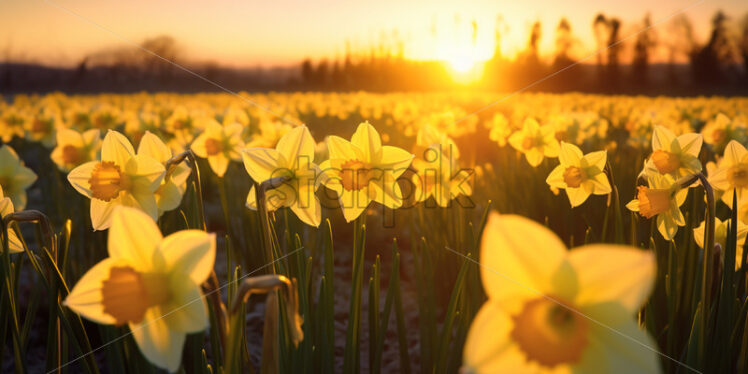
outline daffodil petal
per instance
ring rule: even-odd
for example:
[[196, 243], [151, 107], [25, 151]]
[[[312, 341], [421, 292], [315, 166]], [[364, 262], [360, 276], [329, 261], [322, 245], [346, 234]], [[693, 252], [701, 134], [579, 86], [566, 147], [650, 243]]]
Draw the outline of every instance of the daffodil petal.
[[172, 156], [171, 151], [159, 137], [148, 131], [147, 130], [140, 140], [137, 152], [138, 155], [144, 155], [152, 158], [162, 164], [165, 164]]
[[97, 161], [92, 161], [83, 164], [71, 170], [67, 177], [69, 182], [74, 188], [77, 191], [88, 198], [92, 198], [92, 192], [90, 189], [90, 185], [89, 181], [91, 178], [94, 169], [99, 162]]
[[574, 304], [581, 305], [609, 302], [619, 302], [633, 315], [644, 303], [651, 293], [654, 283], [656, 268], [656, 261], [652, 252], [624, 246], [603, 244], [593, 244], [584, 246], [571, 251], [568, 258], [575, 270], [579, 281], [579, 292]]
[[205, 297], [202, 293], [199, 286], [185, 281], [178, 276], [171, 278], [172, 300], [165, 306], [162, 309], [165, 314], [165, 318], [170, 330], [186, 333], [193, 333], [203, 331], [209, 326], [208, 312]]
[[171, 329], [165, 319], [161, 309], [157, 307], [153, 307], [148, 309], [142, 322], [137, 324], [133, 323], [129, 324], [133, 336], [142, 354], [154, 365], [172, 372], [176, 372], [181, 363], [182, 352], [186, 336], [185, 332], [181, 332]]
[[276, 150], [289, 162], [288, 166], [295, 169], [300, 165], [311, 163], [314, 158], [315, 143], [307, 127], [305, 126], [298, 126], [281, 137], [276, 146]]
[[192, 282], [196, 285], [202, 284], [208, 277], [213, 269], [216, 253], [216, 243], [215, 234], [210, 234], [200, 230], [183, 230], [172, 234], [163, 239], [158, 248], [166, 262], [166, 267], [168, 271], [176, 271], [183, 274], [187, 274]]
[[482, 266], [481, 275], [484, 288], [491, 299], [501, 302], [511, 303], [523, 298], [536, 296], [540, 293], [546, 293], [552, 290], [551, 276], [560, 268], [566, 255], [566, 247], [556, 235], [547, 228], [529, 219], [520, 216], [491, 213], [486, 225], [481, 243], [480, 261]]
[[259, 183], [261, 183], [272, 178], [277, 171], [282, 167], [280, 164], [281, 156], [275, 149], [265, 148], [250, 148], [242, 150], [242, 158], [245, 169], [253, 180]]
[[113, 130], [109, 130], [106, 135], [102, 143], [101, 156], [101, 160], [111, 162], [121, 167], [124, 167], [130, 158], [136, 154], [131, 143], [123, 134]]
[[115, 318], [104, 312], [104, 307], [102, 303], [102, 282], [107, 279], [110, 275], [111, 268], [121, 262], [121, 260], [106, 258], [89, 269], [78, 281], [64, 301], [64, 305], [89, 320], [102, 324], [113, 324], [116, 322]]
[[351, 139], [351, 143], [363, 151], [365, 159], [361, 161], [371, 164], [377, 163], [382, 157], [382, 145], [380, 135], [372, 125], [367, 122], [362, 122], [358, 127]]
[[119, 207], [112, 213], [111, 226], [108, 235], [108, 251], [111, 258], [118, 259], [125, 259], [139, 270], [142, 269], [149, 270], [153, 266], [154, 258], [154, 254], [162, 239], [162, 236], [158, 227], [152, 218], [138, 209], [126, 207]]

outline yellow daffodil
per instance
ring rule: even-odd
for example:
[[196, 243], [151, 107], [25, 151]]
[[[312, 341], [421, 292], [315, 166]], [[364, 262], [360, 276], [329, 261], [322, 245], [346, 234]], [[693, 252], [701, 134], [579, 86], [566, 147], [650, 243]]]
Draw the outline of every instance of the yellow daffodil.
[[744, 123], [732, 120], [723, 113], [718, 113], [715, 118], [707, 123], [702, 129], [701, 133], [704, 137], [704, 141], [711, 146], [714, 151], [719, 153], [723, 151], [728, 143], [733, 140], [740, 142], [745, 142], [748, 138], [748, 129]]
[[[321, 209], [320, 202], [315, 193], [321, 182], [319, 167], [313, 162], [316, 145], [307, 127], [302, 125], [295, 128], [281, 137], [275, 148], [248, 148], [243, 150], [242, 155], [245, 168], [254, 181], [261, 183], [272, 178], [283, 177], [289, 178], [278, 187], [267, 192], [266, 197], [266, 206], [269, 212], [281, 207], [289, 207], [304, 223], [317, 227], [321, 222]], [[246, 204], [248, 208], [256, 210], [257, 206], [255, 186], [253, 185], [247, 197]]]
[[56, 146], [52, 151], [50, 156], [61, 171], [68, 172], [78, 166], [97, 159], [97, 155], [101, 147], [100, 130], [96, 129], [87, 130], [83, 134], [71, 129], [62, 128], [57, 131], [56, 138]]
[[[15, 231], [12, 228], [8, 227], [8, 244], [10, 253], [17, 253], [23, 251], [23, 246]], [[9, 214], [14, 213], [15, 211], [13, 204], [10, 198], [4, 196], [2, 188], [0, 188], [0, 219], [2, 219]], [[0, 244], [0, 253], [2, 249], [2, 244]]]
[[111, 229], [108, 234], [108, 257], [91, 268], [77, 283], [63, 303], [75, 312], [90, 320], [101, 324], [128, 325], [142, 354], [156, 366], [174, 373], [179, 368], [186, 334], [205, 330], [209, 324], [206, 302], [199, 286], [208, 278], [213, 268], [216, 250], [215, 235], [196, 230], [185, 230], [163, 237], [154, 221], [147, 215], [136, 209], [119, 206], [113, 214]]
[[9, 109], [3, 110], [0, 114], [0, 139], [4, 143], [8, 143], [15, 137], [24, 138], [24, 123], [26, 122], [25, 115], [14, 107], [10, 107]]
[[703, 143], [701, 134], [687, 133], [676, 137], [674, 133], [669, 129], [663, 126], [655, 126], [652, 138], [652, 145], [653, 153], [647, 161], [645, 167], [647, 170], [670, 175], [676, 180], [685, 177], [698, 173], [703, 169], [698, 157]]
[[742, 201], [743, 197], [748, 195], [748, 162], [748, 151], [743, 145], [732, 139], [725, 148], [724, 154], [718, 163], [717, 168], [709, 177], [709, 181], [714, 188], [722, 192], [722, 201], [729, 206], [732, 206], [733, 194], [737, 192], [737, 197], [738, 201]]
[[[738, 220], [736, 229], [737, 233], [737, 240], [736, 255], [735, 270], [739, 269], [741, 265], [743, 249], [748, 233], [748, 225]], [[730, 224], [730, 219], [723, 221], [716, 217], [715, 222], [715, 244], [720, 244], [723, 249], [725, 249], [728, 232], [728, 224]], [[693, 230], [695, 241], [700, 248], [704, 248], [704, 239], [706, 222], [702, 221], [700, 225]]]
[[191, 148], [196, 155], [202, 158], [207, 158], [213, 172], [219, 177], [223, 177], [231, 160], [238, 161], [241, 159], [241, 149], [244, 145], [241, 139], [241, 135], [243, 128], [242, 124], [234, 123], [229, 125], [223, 126], [211, 119], [206, 126], [204, 131], [193, 141]]
[[514, 133], [509, 137], [508, 142], [518, 151], [524, 154], [529, 164], [535, 168], [543, 161], [544, 157], [554, 158], [558, 156], [559, 150], [559, 143], [555, 136], [555, 128], [551, 125], [540, 126], [536, 120], [530, 117], [526, 118], [522, 129]]
[[24, 125], [26, 132], [26, 138], [31, 141], [39, 142], [47, 148], [50, 149], [55, 146], [57, 129], [61, 126], [61, 119], [55, 110], [48, 109], [27, 117]]
[[31, 169], [27, 168], [14, 150], [9, 145], [3, 145], [0, 149], [0, 186], [4, 192], [11, 200], [16, 209], [21, 210], [25, 209], [27, 202], [27, 198], [26, 189], [36, 181], [37, 176]]
[[687, 194], [687, 189], [680, 189], [675, 180], [669, 175], [664, 175], [656, 173], [649, 173], [647, 176], [649, 186], [637, 186], [637, 198], [631, 201], [626, 205], [629, 210], [637, 212], [643, 217], [648, 219], [656, 216], [658, 230], [665, 239], [672, 240], [677, 232], [679, 226], [685, 226], [685, 220], [679, 208], [685, 201]]
[[634, 317], [648, 297], [654, 285], [657, 261], [651, 252], [627, 246], [598, 244], [584, 246], [568, 251], [562, 241], [547, 228], [524, 217], [492, 213], [486, 226], [481, 245], [481, 279], [488, 298], [472, 322], [463, 352], [463, 373], [578, 373], [582, 374], [613, 373], [656, 373], [660, 371], [656, 343], [636, 323]]
[[260, 133], [253, 136], [251, 140], [246, 146], [250, 148], [274, 148], [278, 142], [280, 138], [290, 131], [294, 128], [285, 123], [278, 121], [266, 120], [260, 122], [259, 129], [260, 127]]
[[[174, 166], [174, 169], [170, 171], [167, 170], [161, 184], [155, 192], [159, 216], [166, 212], [177, 208], [181, 202], [187, 186], [187, 180], [191, 172], [191, 168], [187, 165], [186, 160]], [[159, 137], [148, 131], [142, 137], [138, 149], [137, 154], [151, 157], [166, 167], [166, 163], [172, 158], [171, 150], [163, 142]]]
[[333, 190], [337, 193], [345, 219], [349, 222], [355, 219], [374, 201], [392, 209], [398, 209], [402, 204], [402, 194], [396, 180], [409, 166], [414, 156], [408, 152], [400, 148], [382, 145], [380, 136], [374, 127], [367, 122], [363, 122], [359, 125], [350, 142], [337, 136], [329, 136], [328, 141], [328, 147], [330, 159], [322, 163], [321, 167], [325, 176], [324, 180], [325, 186]]
[[507, 138], [512, 134], [512, 130], [506, 117], [502, 113], [498, 113], [494, 115], [492, 120], [485, 125], [489, 128], [489, 139], [493, 141], [497, 142], [500, 147], [504, 147], [507, 142]]
[[69, 173], [68, 180], [77, 191], [91, 199], [90, 211], [92, 224], [95, 230], [103, 230], [109, 228], [115, 207], [122, 205], [141, 209], [154, 219], [158, 219], [158, 207], [155, 195], [156, 190], [161, 186], [165, 171], [164, 166], [156, 160], [149, 156], [136, 154], [130, 142], [125, 136], [118, 132], [110, 130], [105, 137], [102, 144], [100, 161], [91, 161], [77, 167]]
[[460, 195], [468, 196], [472, 195], [471, 173], [467, 170], [460, 169], [456, 159], [457, 149], [454, 144], [436, 144], [427, 148], [424, 152], [424, 158], [414, 158], [413, 165], [416, 172], [412, 177], [412, 181], [415, 188], [414, 193], [416, 202], [422, 202], [432, 196], [439, 206], [447, 207], [452, 199], [456, 198]]
[[546, 180], [549, 186], [559, 189], [565, 189], [572, 207], [578, 206], [585, 202], [591, 194], [604, 195], [611, 193], [611, 187], [608, 179], [603, 171], [607, 161], [607, 151], [598, 151], [584, 155], [578, 147], [569, 143], [561, 142], [559, 157], [560, 164], [550, 173]]

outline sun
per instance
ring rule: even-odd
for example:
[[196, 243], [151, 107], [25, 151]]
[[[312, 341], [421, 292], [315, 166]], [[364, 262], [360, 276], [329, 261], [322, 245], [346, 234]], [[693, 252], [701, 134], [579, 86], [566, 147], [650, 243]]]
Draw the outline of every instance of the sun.
[[446, 61], [453, 70], [458, 73], [467, 73], [476, 66], [478, 61], [471, 56], [466, 54], [458, 54], [447, 57]]

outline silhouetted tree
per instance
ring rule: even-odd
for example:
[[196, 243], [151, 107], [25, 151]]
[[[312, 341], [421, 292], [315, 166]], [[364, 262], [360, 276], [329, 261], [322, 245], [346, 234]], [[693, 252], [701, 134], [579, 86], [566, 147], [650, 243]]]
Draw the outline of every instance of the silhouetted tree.
[[649, 74], [648, 70], [649, 64], [649, 58], [650, 50], [654, 48], [656, 44], [654, 32], [651, 26], [651, 19], [648, 13], [643, 20], [643, 30], [637, 35], [637, 39], [634, 48], [634, 54], [632, 62], [632, 69], [633, 83], [641, 87], [646, 88], [649, 83]]
[[608, 18], [608, 25], [609, 35], [607, 45], [607, 51], [608, 53], [606, 79], [605, 83], [607, 86], [607, 92], [617, 92], [619, 88], [619, 58], [622, 46], [619, 42], [619, 35], [621, 23], [617, 18]]

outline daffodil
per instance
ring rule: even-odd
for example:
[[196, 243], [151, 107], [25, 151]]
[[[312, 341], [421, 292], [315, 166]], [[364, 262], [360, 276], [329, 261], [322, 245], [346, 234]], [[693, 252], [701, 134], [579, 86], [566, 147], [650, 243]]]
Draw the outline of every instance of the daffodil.
[[47, 148], [50, 149], [55, 146], [56, 136], [56, 131], [61, 125], [62, 120], [55, 110], [51, 109], [47, 109], [33, 115], [28, 116], [24, 124], [26, 132], [26, 138], [31, 141], [39, 142]]
[[674, 133], [669, 129], [663, 126], [655, 126], [652, 138], [652, 145], [653, 153], [647, 161], [645, 165], [645, 169], [664, 174], [671, 175], [675, 180], [702, 172], [702, 166], [698, 158], [703, 142], [701, 134], [687, 133], [676, 137]]
[[611, 193], [611, 187], [608, 179], [603, 171], [607, 161], [607, 151], [598, 151], [584, 155], [578, 147], [569, 143], [561, 142], [559, 157], [560, 164], [547, 177], [546, 182], [549, 186], [559, 189], [565, 189], [572, 207], [578, 206], [585, 202], [591, 194], [604, 195]]
[[[15, 231], [12, 228], [8, 227], [8, 244], [10, 253], [17, 253], [23, 251], [23, 246]], [[9, 214], [14, 213], [15, 211], [13, 204], [10, 198], [4, 196], [2, 188], [0, 188], [0, 219], [2, 219]], [[0, 253], [2, 249], [2, 245], [0, 243]]]
[[125, 136], [118, 132], [110, 130], [105, 137], [102, 144], [100, 161], [91, 161], [77, 167], [68, 174], [68, 179], [71, 184], [78, 192], [91, 199], [90, 215], [94, 230], [103, 230], [110, 227], [112, 219], [112, 214], [115, 208], [120, 205], [139, 208], [149, 215], [154, 220], [158, 218], [158, 208], [155, 192], [161, 185], [165, 171], [164, 166], [156, 160], [149, 156], [136, 154], [130, 142]]
[[[266, 206], [269, 211], [273, 211], [281, 207], [289, 207], [304, 223], [317, 227], [321, 222], [321, 209], [320, 202], [315, 193], [321, 182], [319, 167], [313, 162], [316, 145], [307, 127], [302, 125], [295, 128], [281, 137], [275, 148], [248, 148], [243, 150], [242, 155], [245, 169], [255, 182], [261, 183], [272, 178], [283, 177], [287, 178], [280, 186], [266, 192]], [[253, 185], [247, 197], [246, 204], [248, 208], [256, 210], [257, 206], [255, 185]]]
[[677, 232], [679, 226], [685, 226], [685, 220], [681, 212], [679, 207], [684, 203], [687, 196], [687, 189], [682, 189], [670, 175], [664, 175], [656, 173], [647, 173], [647, 179], [650, 186], [637, 186], [637, 198], [631, 201], [626, 205], [629, 210], [637, 212], [643, 217], [648, 219], [656, 216], [658, 230], [665, 239], [672, 240]]
[[403, 149], [391, 146], [383, 146], [379, 134], [373, 126], [367, 122], [362, 122], [349, 141], [333, 135], [328, 138], [328, 147], [330, 159], [322, 163], [321, 167], [324, 173], [323, 182], [327, 188], [333, 189], [337, 193], [345, 219], [349, 222], [355, 219], [374, 201], [392, 209], [398, 209], [402, 204], [402, 193], [397, 183], [397, 179], [409, 166], [414, 156]]
[[87, 130], [83, 134], [71, 129], [62, 128], [57, 131], [56, 138], [56, 146], [51, 153], [50, 157], [61, 171], [67, 172], [80, 165], [97, 159], [97, 155], [101, 147], [100, 130], [96, 129]]
[[717, 168], [709, 177], [710, 184], [716, 189], [722, 192], [722, 201], [729, 206], [732, 206], [733, 194], [737, 192], [737, 197], [738, 201], [742, 201], [743, 197], [748, 195], [748, 155], [748, 151], [743, 145], [733, 139], [726, 145], [723, 157], [719, 160]]
[[722, 152], [730, 141], [735, 140], [739, 142], [745, 142], [748, 138], [748, 129], [745, 124], [738, 121], [734, 121], [722, 113], [718, 113], [714, 119], [710, 121], [702, 128], [701, 133], [706, 143], [710, 145], [715, 152]]
[[[187, 180], [191, 172], [191, 168], [187, 164], [185, 160], [174, 166], [172, 171], [167, 170], [161, 184], [155, 192], [156, 201], [158, 208], [159, 216], [166, 212], [177, 208], [181, 202], [187, 186]], [[157, 136], [147, 130], [142, 137], [138, 149], [137, 154], [151, 157], [166, 167], [167, 162], [172, 158], [172, 153], [168, 146]]]
[[204, 131], [193, 141], [191, 148], [197, 156], [207, 159], [214, 173], [219, 177], [223, 177], [231, 160], [238, 161], [242, 158], [240, 150], [243, 146], [241, 135], [243, 128], [241, 124], [235, 123], [224, 126], [211, 119], [206, 126]]
[[435, 144], [425, 149], [423, 159], [417, 157], [413, 161], [413, 166], [416, 172], [412, 177], [412, 181], [415, 188], [414, 193], [416, 202], [422, 202], [432, 196], [439, 206], [447, 207], [450, 201], [461, 195], [468, 196], [472, 194], [471, 174], [468, 170], [460, 169], [458, 162], [455, 158], [458, 153], [455, 144]]
[[0, 139], [4, 143], [9, 143], [14, 137], [23, 138], [24, 136], [24, 132], [25, 114], [13, 107], [8, 108], [10, 109], [4, 110], [0, 114]]
[[[741, 265], [743, 249], [748, 233], [748, 225], [740, 221], [736, 223], [737, 240], [735, 270], [739, 269]], [[731, 224], [730, 220], [723, 221], [716, 217], [715, 222], [715, 243], [720, 244], [722, 248], [725, 248], [728, 232], [728, 224]], [[700, 248], [704, 248], [704, 240], [706, 221], [702, 221], [700, 225], [693, 230], [695, 241]]]
[[655, 282], [656, 260], [652, 252], [626, 246], [598, 244], [588, 245], [568, 251], [562, 241], [547, 228], [524, 217], [492, 213], [486, 226], [481, 245], [481, 280], [489, 299], [478, 312], [469, 330], [463, 353], [463, 373], [655, 373], [660, 371], [656, 344], [636, 322], [634, 317], [649, 296]]
[[9, 145], [3, 145], [0, 149], [0, 186], [4, 192], [11, 200], [16, 209], [21, 210], [25, 209], [27, 202], [27, 198], [26, 189], [36, 181], [37, 176], [31, 169], [27, 168], [14, 150]]
[[525, 119], [522, 129], [514, 133], [509, 137], [508, 142], [518, 151], [524, 154], [526, 159], [531, 166], [535, 167], [539, 165], [545, 157], [554, 158], [558, 156], [559, 152], [559, 143], [555, 136], [555, 128], [551, 125], [540, 126], [536, 120], [529, 117]]
[[149, 216], [134, 208], [120, 207], [113, 213], [112, 224], [108, 234], [108, 257], [97, 264], [84, 274], [66, 298], [64, 304], [75, 312], [96, 323], [120, 326], [127, 324], [142, 354], [156, 366], [174, 373], [179, 368], [186, 334], [204, 331], [209, 325], [206, 301], [199, 286], [208, 278], [213, 269], [216, 249], [215, 235], [198, 230], [185, 230], [163, 237], [154, 221]]

